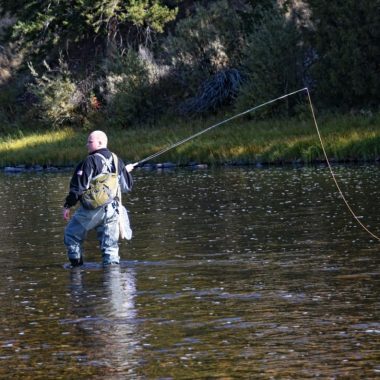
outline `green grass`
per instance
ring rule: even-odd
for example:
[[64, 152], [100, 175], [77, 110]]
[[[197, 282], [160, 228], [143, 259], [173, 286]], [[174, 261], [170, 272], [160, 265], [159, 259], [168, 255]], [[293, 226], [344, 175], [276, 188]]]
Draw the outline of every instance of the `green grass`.
[[[310, 116], [303, 114], [302, 118], [262, 121], [256, 121], [252, 119], [236, 119], [217, 127], [174, 149], [156, 158], [153, 162], [164, 162], [168, 161], [180, 164], [196, 162], [214, 165], [226, 163], [280, 163], [297, 161], [310, 163], [324, 159], [314, 122]], [[67, 128], [57, 131], [30, 132], [26, 129], [0, 139], [0, 167], [21, 164], [31, 165], [38, 164], [43, 165], [72, 166], [86, 155], [87, 132]], [[325, 148], [330, 159], [337, 161], [373, 161], [380, 158], [380, 114], [355, 116], [347, 115], [324, 116], [317, 121]], [[222, 118], [204, 121], [180, 122], [148, 128], [136, 128], [112, 130], [104, 129], [109, 136], [109, 148], [119, 154], [125, 161], [136, 162], [187, 137], [221, 121]]]

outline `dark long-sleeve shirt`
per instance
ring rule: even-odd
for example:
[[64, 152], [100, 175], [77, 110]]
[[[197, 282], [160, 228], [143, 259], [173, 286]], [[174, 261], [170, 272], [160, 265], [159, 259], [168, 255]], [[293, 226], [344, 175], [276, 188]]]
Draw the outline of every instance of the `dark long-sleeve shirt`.
[[[111, 151], [106, 148], [102, 148], [89, 154], [83, 161], [78, 164], [71, 179], [69, 193], [65, 199], [64, 208], [70, 208], [76, 204], [85, 190], [89, 188], [92, 178], [102, 173], [103, 166], [104, 164], [101, 157], [94, 153], [99, 153], [107, 159], [109, 159], [112, 155]], [[121, 192], [125, 193], [131, 190], [133, 185], [133, 179], [130, 173], [126, 171], [125, 166], [122, 160], [118, 157], [118, 165], [119, 181]], [[112, 172], [116, 172], [114, 165], [116, 163], [112, 162]]]

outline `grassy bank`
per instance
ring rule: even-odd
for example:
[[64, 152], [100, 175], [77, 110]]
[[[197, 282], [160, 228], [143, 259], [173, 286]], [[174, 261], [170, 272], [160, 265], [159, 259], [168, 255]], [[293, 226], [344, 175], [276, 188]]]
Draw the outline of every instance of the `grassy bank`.
[[[258, 121], [251, 119], [237, 119], [221, 125], [194, 139], [156, 158], [153, 162], [172, 162], [178, 164], [186, 164], [193, 162], [212, 164], [235, 163], [253, 164], [258, 162], [267, 163], [285, 163], [297, 161], [307, 163], [323, 160], [321, 145], [311, 116], [306, 113], [301, 118], [265, 121]], [[23, 164], [34, 165], [72, 166], [86, 155], [86, 146], [87, 132], [67, 128], [57, 131], [42, 132], [25, 130], [0, 138], [0, 167]], [[345, 115], [317, 117], [319, 129], [329, 158], [335, 161], [374, 161], [380, 159], [380, 114], [372, 115]], [[153, 128], [134, 128], [115, 130], [104, 129], [109, 137], [109, 147], [128, 162], [136, 162], [170, 145], [221, 121], [223, 117], [213, 120], [190, 122], [169, 123]]]

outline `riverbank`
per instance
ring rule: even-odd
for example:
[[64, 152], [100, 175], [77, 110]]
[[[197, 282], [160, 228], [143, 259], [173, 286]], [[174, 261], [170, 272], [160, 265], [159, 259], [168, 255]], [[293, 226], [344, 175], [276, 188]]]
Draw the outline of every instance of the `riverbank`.
[[[262, 165], [295, 163], [300, 164], [310, 164], [324, 161], [323, 153], [315, 124], [309, 114], [304, 113], [300, 116], [292, 119], [260, 121], [249, 119], [233, 121], [217, 127], [147, 162], [150, 167], [200, 165]], [[89, 131], [81, 131], [70, 128], [54, 131], [19, 131], [13, 135], [0, 137], [0, 167], [11, 168], [42, 170], [71, 167], [83, 158], [86, 153], [86, 140]], [[318, 118], [318, 126], [327, 155], [332, 162], [373, 162], [380, 161], [380, 113], [372, 114], [325, 116]], [[151, 128], [104, 129], [109, 137], [109, 148], [121, 156], [125, 162], [139, 162], [153, 154], [220, 122], [220, 118], [216, 120], [183, 122], [158, 126]]]

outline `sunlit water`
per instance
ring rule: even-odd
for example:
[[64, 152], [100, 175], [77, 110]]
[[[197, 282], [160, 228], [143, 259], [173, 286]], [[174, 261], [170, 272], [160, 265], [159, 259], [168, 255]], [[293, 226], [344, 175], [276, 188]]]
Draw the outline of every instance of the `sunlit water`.
[[[363, 231], [346, 209], [325, 167], [312, 168], [224, 168], [213, 170], [135, 171], [135, 190], [123, 200], [130, 212], [134, 234], [133, 241], [121, 243], [122, 266], [103, 270], [94, 234], [90, 234], [86, 245], [85, 266], [78, 270], [65, 269], [66, 257], [62, 241], [64, 225], [61, 215], [61, 208], [71, 173], [0, 175], [1, 226], [0, 231], [0, 377], [26, 379], [372, 379], [380, 378], [380, 321], [379, 316], [380, 274], [380, 243]], [[380, 234], [380, 166], [375, 166], [335, 167], [337, 178], [353, 209], [373, 232]]]

